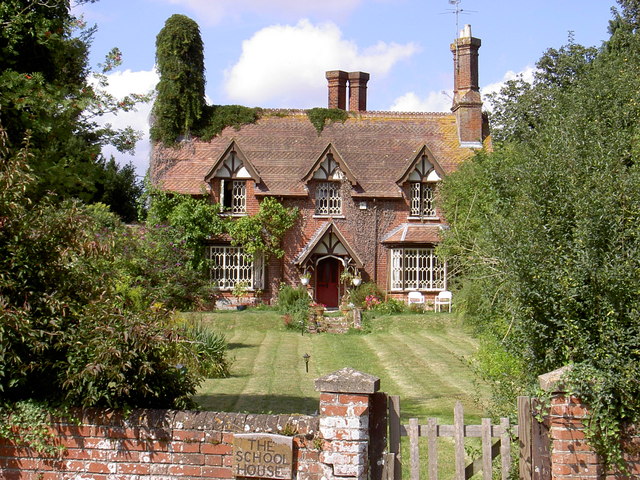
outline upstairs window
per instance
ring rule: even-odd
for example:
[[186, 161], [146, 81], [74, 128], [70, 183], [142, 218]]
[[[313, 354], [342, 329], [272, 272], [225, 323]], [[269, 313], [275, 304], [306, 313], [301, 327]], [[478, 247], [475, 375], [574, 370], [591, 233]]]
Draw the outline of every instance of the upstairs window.
[[336, 182], [321, 182], [317, 184], [316, 195], [316, 200], [315, 211], [316, 215], [321, 215], [325, 216], [330, 215], [340, 215], [342, 212], [342, 205], [340, 191], [340, 184]]
[[417, 217], [435, 217], [436, 215], [434, 199], [434, 187], [432, 183], [422, 183], [416, 182], [411, 184], [411, 206], [410, 215]]
[[221, 194], [222, 204], [225, 210], [226, 211], [232, 214], [239, 215], [246, 214], [246, 180], [221, 180]]

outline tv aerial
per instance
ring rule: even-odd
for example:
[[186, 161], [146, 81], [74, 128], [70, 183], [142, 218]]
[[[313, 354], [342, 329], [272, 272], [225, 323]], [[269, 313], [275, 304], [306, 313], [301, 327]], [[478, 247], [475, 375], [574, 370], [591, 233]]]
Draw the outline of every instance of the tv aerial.
[[460, 15], [468, 15], [472, 13], [477, 13], [477, 11], [464, 9], [462, 7], [462, 0], [447, 0], [449, 5], [453, 8], [448, 8], [446, 12], [442, 13], [450, 13], [455, 14], [456, 36], [455, 38], [457, 38], [459, 34], [459, 23]]

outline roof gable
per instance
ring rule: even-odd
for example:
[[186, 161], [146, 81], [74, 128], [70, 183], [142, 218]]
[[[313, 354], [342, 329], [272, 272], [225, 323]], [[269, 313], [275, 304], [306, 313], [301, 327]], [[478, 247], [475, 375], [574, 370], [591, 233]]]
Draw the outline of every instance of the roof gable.
[[426, 145], [420, 147], [413, 160], [403, 174], [397, 181], [398, 185], [408, 181], [413, 182], [428, 182], [441, 180], [441, 179], [445, 174], [444, 170]]
[[320, 255], [331, 256], [342, 256], [347, 255], [353, 260], [357, 268], [362, 268], [363, 264], [358, 255], [347, 241], [333, 222], [327, 222], [309, 241], [294, 261], [295, 265], [301, 265], [305, 263], [311, 255], [315, 253]]
[[305, 183], [312, 179], [327, 180], [340, 180], [345, 176], [352, 185], [356, 185], [358, 182], [344, 159], [333, 145], [330, 142], [302, 179]]
[[229, 179], [234, 178], [238, 179], [247, 178], [251, 178], [257, 183], [261, 182], [260, 176], [255, 168], [247, 158], [237, 144], [235, 139], [232, 139], [225, 151], [221, 154], [213, 166], [205, 176], [205, 181], [208, 182], [215, 177]]

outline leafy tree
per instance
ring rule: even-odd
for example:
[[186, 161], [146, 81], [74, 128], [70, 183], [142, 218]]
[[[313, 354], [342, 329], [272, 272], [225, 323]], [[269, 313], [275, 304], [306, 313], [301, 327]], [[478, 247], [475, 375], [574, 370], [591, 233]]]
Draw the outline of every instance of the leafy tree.
[[268, 196], [260, 204], [259, 210], [256, 215], [243, 217], [229, 223], [228, 229], [233, 244], [243, 246], [249, 255], [263, 254], [267, 257], [274, 256], [281, 257], [285, 254], [281, 247], [281, 241], [285, 233], [294, 225], [299, 213], [297, 208], [286, 208], [274, 198]]
[[27, 147], [15, 152], [8, 148], [5, 131], [0, 128], [0, 359], [0, 389], [4, 401], [36, 400], [54, 404], [117, 407], [186, 407], [201, 378], [199, 372], [178, 367], [193, 358], [192, 343], [172, 325], [168, 310], [162, 309], [130, 309], [117, 292], [117, 279], [122, 276], [117, 264], [119, 220], [99, 206], [87, 207], [73, 200], [54, 205], [46, 199], [32, 203], [25, 194], [35, 177], [29, 170], [30, 154]]
[[175, 14], [168, 19], [156, 39], [156, 64], [161, 79], [156, 88], [157, 94], [153, 109], [154, 122], [151, 131], [151, 139], [172, 145], [180, 136], [188, 136], [201, 118], [205, 104], [204, 90], [205, 86], [203, 44], [197, 23], [183, 15]]
[[494, 153], [482, 153], [446, 179], [443, 190], [444, 206], [451, 228], [440, 251], [460, 270], [460, 294], [467, 317], [482, 329], [495, 353], [484, 350], [483, 371], [496, 385], [496, 394], [504, 399], [518, 392], [505, 390], [504, 385], [534, 384], [535, 376], [565, 365], [573, 365], [570, 387], [591, 405], [594, 414], [590, 425], [590, 439], [609, 462], [621, 463], [620, 440], [625, 423], [640, 421], [640, 316], [640, 173], [638, 141], [640, 75], [640, 38], [629, 18], [636, 18], [637, 2], [625, 1], [616, 17], [610, 40], [592, 56], [592, 50], [572, 45], [548, 52], [538, 64], [540, 70], [533, 84], [518, 90], [512, 83], [499, 97], [500, 142]]
[[[104, 113], [130, 109], [145, 97], [133, 95], [119, 100], [105, 93], [106, 78], [103, 74], [120, 62], [120, 52], [116, 49], [109, 53], [101, 74], [93, 74], [87, 64], [89, 44], [95, 28], [89, 28], [70, 14], [68, 0], [6, 0], [0, 6], [0, 90], [4, 93], [0, 97], [0, 112], [10, 143], [17, 147], [29, 131], [32, 156], [30, 160], [33, 171], [37, 173], [37, 182], [29, 185], [31, 198], [38, 199], [54, 191], [61, 199], [77, 198], [86, 202], [109, 201], [113, 208], [127, 215], [132, 212], [139, 186], [127, 167], [113, 169], [100, 153], [102, 145], [112, 143], [121, 151], [132, 150], [138, 135], [130, 129], [119, 131], [97, 125], [96, 118]], [[121, 189], [120, 195], [103, 195], [105, 189]], [[90, 83], [90, 77], [96, 78], [98, 82]]]

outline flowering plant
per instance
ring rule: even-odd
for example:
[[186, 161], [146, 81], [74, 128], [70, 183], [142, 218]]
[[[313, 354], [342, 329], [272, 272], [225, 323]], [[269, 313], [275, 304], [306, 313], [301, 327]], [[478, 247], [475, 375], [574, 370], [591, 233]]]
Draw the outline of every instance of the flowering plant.
[[367, 295], [365, 299], [365, 307], [368, 311], [369, 310], [373, 308], [377, 305], [380, 304], [380, 300], [377, 296], [373, 295]]

